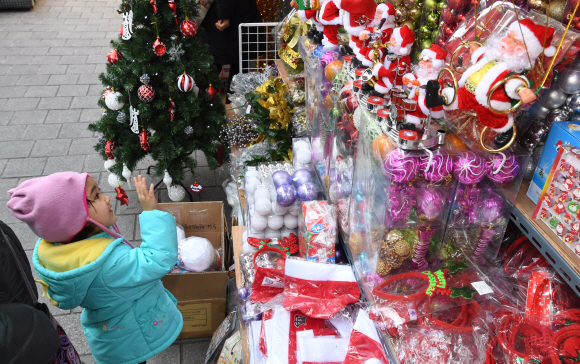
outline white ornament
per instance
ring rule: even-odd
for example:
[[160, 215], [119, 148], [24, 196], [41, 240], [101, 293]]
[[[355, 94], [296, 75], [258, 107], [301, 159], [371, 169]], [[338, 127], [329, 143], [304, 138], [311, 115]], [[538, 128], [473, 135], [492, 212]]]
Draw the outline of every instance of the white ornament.
[[254, 238], [261, 239], [265, 238], [265, 232], [263, 231], [250, 231], [249, 236]]
[[128, 40], [130, 39], [132, 35], [133, 21], [133, 14], [132, 10], [129, 10], [129, 12], [123, 14], [123, 30], [122, 39], [124, 40]]
[[183, 264], [186, 269], [193, 272], [200, 272], [217, 269], [218, 256], [217, 252], [208, 239], [200, 237], [192, 236], [179, 242], [178, 247], [178, 258]]
[[128, 186], [129, 190], [131, 188], [130, 186], [131, 172], [128, 168], [124, 162], [123, 167], [122, 175], [126, 180], [127, 181], [129, 188]]
[[130, 113], [130, 123], [131, 131], [136, 134], [139, 134], [138, 122], [138, 118], [139, 112], [138, 110], [131, 106], [130, 107], [129, 109]]
[[288, 211], [288, 207], [286, 207], [279, 205], [275, 200], [273, 201], [272, 202], [272, 212], [277, 215], [285, 215]]
[[281, 229], [284, 223], [284, 219], [282, 216], [274, 215], [270, 215], [272, 216], [268, 216], [267, 220], [268, 224], [268, 227], [272, 229], [277, 230]]
[[254, 231], [261, 231], [265, 229], [267, 227], [268, 223], [268, 218], [265, 218], [267, 217], [256, 214], [251, 219], [251, 226]]
[[260, 175], [258, 171], [254, 169], [249, 169], [245, 174], [245, 178], [247, 179], [252, 177], [259, 178]]
[[306, 151], [298, 149], [296, 153], [296, 162], [300, 164], [310, 164], [311, 162], [311, 152]]
[[116, 174], [112, 173], [110, 173], [108, 177], [108, 182], [110, 186], [114, 188], [121, 187], [125, 184], [125, 181], [122, 181]]
[[255, 202], [255, 212], [260, 215], [265, 216], [266, 216], [271, 212], [272, 204], [271, 206], [271, 201], [268, 199], [263, 197], [259, 197]]
[[281, 234], [280, 230], [275, 230], [270, 228], [266, 228], [264, 232], [265, 236], [265, 238], [270, 239], [281, 239]]
[[289, 238], [291, 233], [295, 234], [297, 237], [297, 233], [296, 229], [289, 229], [285, 227], [284, 226], [281, 230], [281, 237], [284, 238]]
[[172, 42], [172, 45], [167, 52], [170, 61], [180, 61], [180, 57], [186, 52], [183, 49], [182, 44], [178, 43], [176, 44]]
[[172, 179], [167, 170], [165, 170], [164, 173], [163, 183], [167, 186], [168, 190], [170, 188], [172, 181]]
[[124, 103], [119, 101], [119, 97], [123, 96], [120, 92], [114, 91], [108, 94], [105, 99], [106, 106], [110, 109], [116, 111], [121, 109], [124, 105]]
[[298, 202], [294, 204], [290, 206], [289, 205], [288, 211], [291, 215], [296, 216], [298, 216], [300, 212], [300, 208], [301, 206], [299, 202]]
[[245, 191], [250, 194], [252, 194], [255, 192], [256, 188], [259, 184], [261, 184], [260, 180], [256, 178], [248, 178], [250, 179], [246, 179], [245, 186]]
[[181, 225], [177, 224], [176, 226], [177, 234], [177, 241], [179, 242], [186, 238], [184, 229]]
[[185, 192], [184, 188], [180, 185], [173, 185], [175, 186], [171, 186], [168, 190], [168, 193], [169, 197], [172, 201], [177, 202], [182, 201], [185, 196]]
[[276, 188], [275, 190], [274, 186], [271, 186], [270, 190], [269, 188], [269, 196], [270, 200], [274, 202], [277, 201], [277, 197]]
[[248, 232], [246, 229], [242, 234], [242, 252], [245, 253], [254, 253], [258, 251], [258, 248], [251, 246], [247, 241], [248, 236]]
[[113, 158], [114, 159], [107, 159], [104, 164], [104, 168], [108, 171], [110, 170], [110, 168], [114, 166], [116, 162], [117, 161]]
[[289, 229], [295, 229], [298, 225], [298, 218], [295, 216], [290, 214], [284, 216], [284, 226]]

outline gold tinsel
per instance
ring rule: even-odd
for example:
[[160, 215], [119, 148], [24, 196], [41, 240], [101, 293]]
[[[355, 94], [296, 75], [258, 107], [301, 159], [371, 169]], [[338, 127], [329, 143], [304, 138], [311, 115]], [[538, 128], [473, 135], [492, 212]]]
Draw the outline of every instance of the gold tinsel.
[[256, 3], [259, 11], [262, 17], [262, 22], [276, 22], [276, 15], [283, 6], [281, 0], [257, 0]]

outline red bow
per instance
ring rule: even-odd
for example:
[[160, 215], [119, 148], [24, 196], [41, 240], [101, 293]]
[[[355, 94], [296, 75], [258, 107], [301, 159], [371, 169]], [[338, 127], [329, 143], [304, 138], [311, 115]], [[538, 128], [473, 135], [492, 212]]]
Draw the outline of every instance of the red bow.
[[119, 187], [115, 188], [116, 193], [117, 191], [116, 199], [120, 201], [121, 205], [127, 205], [128, 207], [128, 197], [126, 193], [121, 187]]

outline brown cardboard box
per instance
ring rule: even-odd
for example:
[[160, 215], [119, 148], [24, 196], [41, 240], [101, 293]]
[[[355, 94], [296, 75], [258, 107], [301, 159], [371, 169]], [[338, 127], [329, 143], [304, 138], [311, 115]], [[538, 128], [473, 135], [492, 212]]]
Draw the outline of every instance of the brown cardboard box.
[[[227, 272], [222, 259], [222, 271], [195, 273], [183, 273], [169, 274], [162, 279], [164, 286], [178, 299], [178, 308], [184, 317], [184, 326], [179, 338], [210, 337], [225, 318], [226, 303]], [[223, 213], [223, 202], [194, 202], [190, 203], [159, 203], [159, 209], [170, 213], [175, 216], [177, 221], [183, 225], [186, 236], [197, 236], [207, 238], [216, 249], [221, 247], [223, 252], [225, 251], [227, 231]]]

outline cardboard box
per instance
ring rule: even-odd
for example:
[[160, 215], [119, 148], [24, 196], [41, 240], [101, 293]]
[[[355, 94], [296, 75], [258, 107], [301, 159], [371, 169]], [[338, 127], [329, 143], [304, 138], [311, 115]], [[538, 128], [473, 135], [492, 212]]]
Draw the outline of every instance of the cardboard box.
[[[178, 308], [182, 313], [184, 321], [184, 326], [179, 338], [210, 337], [225, 318], [226, 303], [227, 271], [222, 258], [222, 271], [194, 273], [181, 273], [169, 274], [162, 279], [165, 288], [169, 290], [178, 300]], [[209, 240], [216, 249], [222, 248], [222, 252], [226, 252], [227, 238], [227, 226], [223, 212], [223, 202], [192, 202], [190, 203], [159, 203], [159, 209], [170, 213], [183, 225], [186, 237], [193, 236], [203, 237]]]
[[526, 195], [536, 204], [542, 191], [555, 158], [558, 151], [559, 146], [566, 145], [574, 146], [580, 148], [580, 121], [564, 121], [553, 124], [547, 139], [543, 150]]

